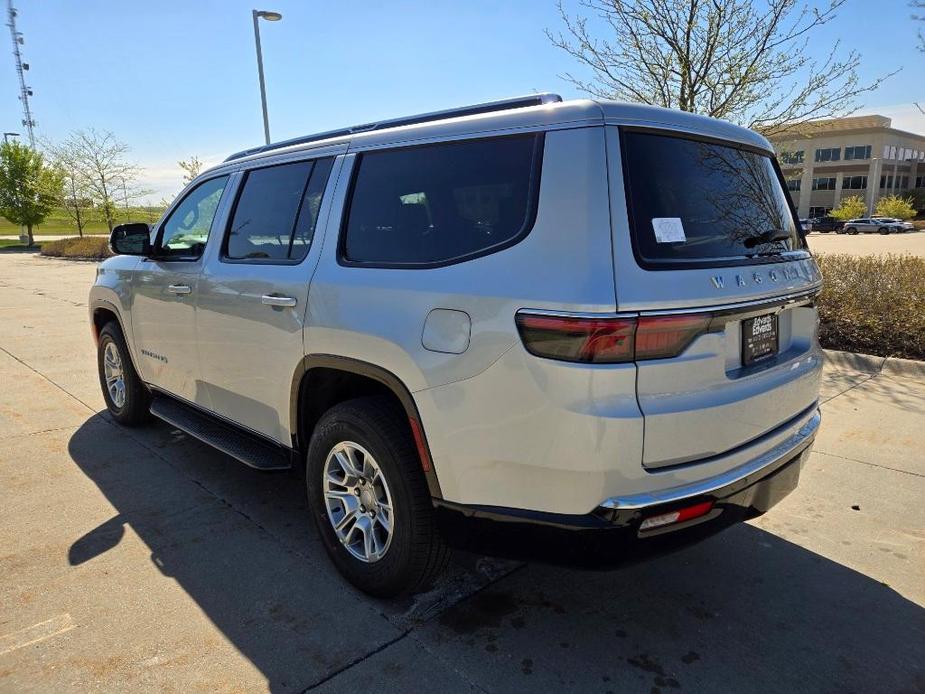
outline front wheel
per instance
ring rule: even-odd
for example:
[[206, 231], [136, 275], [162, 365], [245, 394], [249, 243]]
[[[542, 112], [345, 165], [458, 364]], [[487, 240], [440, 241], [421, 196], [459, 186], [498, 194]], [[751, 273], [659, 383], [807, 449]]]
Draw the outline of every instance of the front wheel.
[[856, 235], [858, 232], [856, 228], [854, 227], [849, 227], [845, 230], [847, 234], [852, 235]]
[[112, 417], [122, 425], [135, 426], [143, 423], [149, 419], [150, 394], [133, 366], [121, 328], [114, 320], [105, 325], [99, 333], [98, 350], [98, 367], [100, 383], [107, 408]]
[[890, 233], [890, 229], [887, 227], [880, 227], [878, 231], [882, 235], [887, 235]]
[[306, 480], [310, 510], [326, 550], [339, 571], [357, 588], [377, 597], [389, 597], [426, 590], [445, 567], [450, 555], [438, 530], [428, 489], [406, 421], [396, 406], [386, 398], [362, 398], [339, 404], [328, 411], [318, 423], [310, 443], [306, 465]]

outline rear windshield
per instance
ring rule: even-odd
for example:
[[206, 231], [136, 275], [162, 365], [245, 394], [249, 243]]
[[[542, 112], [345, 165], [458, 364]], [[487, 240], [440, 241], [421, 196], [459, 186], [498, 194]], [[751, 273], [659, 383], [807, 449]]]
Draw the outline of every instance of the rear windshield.
[[755, 262], [758, 257], [769, 259], [805, 247], [773, 162], [769, 156], [729, 145], [628, 130], [621, 135], [627, 197], [634, 248], [643, 267], [657, 268]]

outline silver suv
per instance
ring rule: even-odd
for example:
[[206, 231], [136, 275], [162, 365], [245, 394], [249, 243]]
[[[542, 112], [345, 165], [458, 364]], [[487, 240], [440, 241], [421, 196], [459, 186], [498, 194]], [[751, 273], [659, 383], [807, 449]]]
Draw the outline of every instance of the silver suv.
[[821, 365], [814, 298], [822, 285], [768, 142], [754, 132], [710, 118], [650, 107], [539, 95], [329, 132], [245, 151], [196, 178], [154, 227], [135, 223], [114, 229], [110, 244], [118, 255], [101, 264], [89, 299], [103, 393], [113, 419], [131, 426], [153, 415], [260, 470], [304, 469], [309, 506], [326, 550], [347, 579], [370, 594], [389, 596], [428, 587], [447, 561], [449, 546], [581, 564], [610, 565], [666, 551], [766, 511], [794, 488], [820, 422], [818, 399]]
[[903, 231], [901, 223], [883, 218], [859, 218], [846, 221], [843, 228], [843, 233], [854, 235], [858, 233], [879, 233], [883, 235]]

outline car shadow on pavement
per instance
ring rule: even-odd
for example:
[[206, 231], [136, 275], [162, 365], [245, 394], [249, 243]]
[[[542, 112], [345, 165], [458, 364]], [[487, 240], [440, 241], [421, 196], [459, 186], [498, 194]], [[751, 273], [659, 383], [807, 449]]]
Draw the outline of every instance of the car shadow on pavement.
[[[750, 525], [738, 526], [695, 547], [617, 572], [591, 572], [539, 565], [525, 566], [441, 612], [413, 622], [396, 618], [404, 608], [363, 597], [339, 578], [307, 523], [301, 483], [293, 474], [260, 474], [161, 424], [126, 431], [101, 416], [94, 416], [75, 432], [68, 445], [71, 458], [113, 505], [118, 515], [75, 537], [68, 556], [72, 566], [98, 561], [123, 540], [126, 525], [145, 543], [159, 572], [173, 579], [231, 644], [260, 671], [272, 691], [300, 691], [322, 681], [334, 691], [356, 680], [389, 691], [399, 689], [425, 656], [434, 668], [447, 669], [462, 690], [472, 683], [491, 691], [569, 690], [590, 691], [925, 691], [925, 611], [881, 582]], [[390, 643], [412, 638], [416, 656], [406, 662], [390, 662]], [[206, 645], [189, 659], [210, 661]], [[215, 688], [231, 688], [236, 683], [215, 681]], [[171, 627], [181, 631], [191, 627], [179, 622]]]

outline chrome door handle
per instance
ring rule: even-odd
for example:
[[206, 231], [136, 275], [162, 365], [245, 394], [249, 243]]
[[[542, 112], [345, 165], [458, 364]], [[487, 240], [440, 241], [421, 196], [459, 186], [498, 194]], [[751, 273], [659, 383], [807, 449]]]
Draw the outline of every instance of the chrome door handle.
[[265, 305], [276, 307], [295, 307], [297, 304], [297, 299], [293, 297], [270, 295], [263, 295], [261, 298], [261, 302]]
[[191, 293], [191, 289], [189, 285], [176, 284], [172, 284], [167, 287], [168, 292], [179, 295], [186, 295]]

